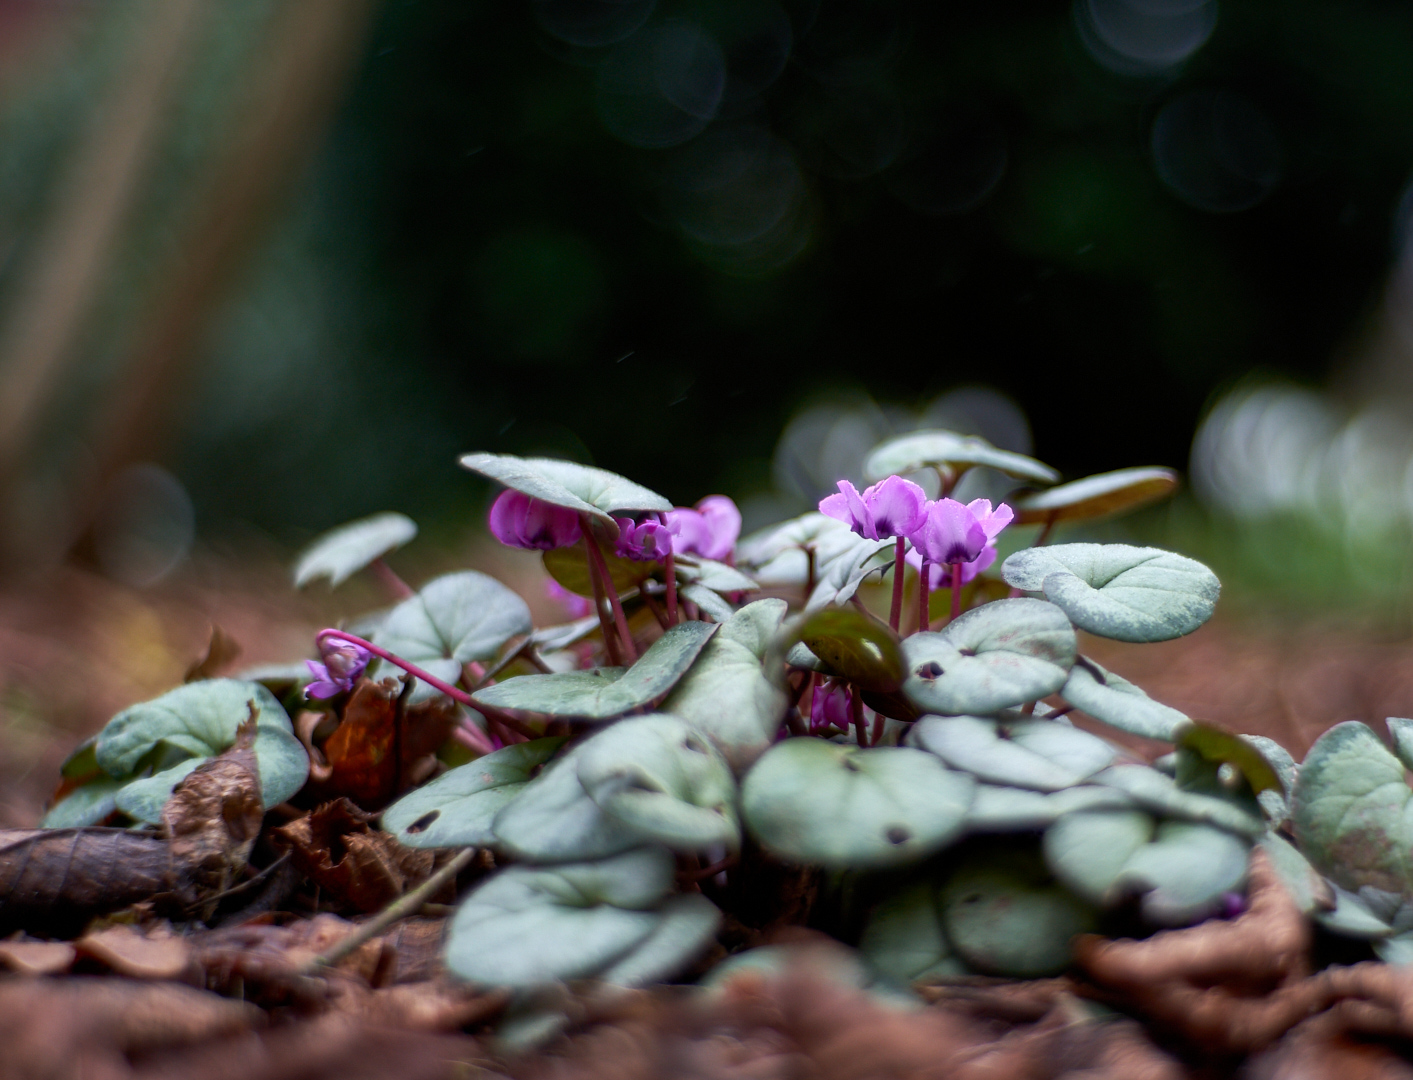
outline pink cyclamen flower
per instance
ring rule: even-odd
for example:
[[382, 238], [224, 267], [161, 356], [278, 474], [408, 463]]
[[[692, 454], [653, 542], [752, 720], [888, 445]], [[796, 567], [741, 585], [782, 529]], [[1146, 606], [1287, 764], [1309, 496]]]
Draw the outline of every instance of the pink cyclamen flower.
[[593, 603], [588, 599], [580, 596], [566, 589], [552, 578], [546, 578], [545, 583], [545, 591], [550, 598], [560, 603], [566, 611], [570, 619], [575, 620], [585, 617], [593, 612]]
[[321, 643], [322, 662], [307, 660], [306, 665], [316, 679], [305, 687], [306, 696], [316, 699], [326, 699], [350, 690], [366, 668], [372, 656], [366, 649], [353, 643], [333, 638], [325, 638]]
[[976, 562], [1003, 528], [1013, 520], [1013, 511], [1003, 503], [993, 511], [990, 500], [978, 499], [966, 505], [949, 498], [942, 498], [927, 504], [925, 519], [908, 537], [922, 558], [931, 563], [950, 564]]
[[694, 555], [717, 561], [724, 561], [730, 557], [740, 533], [742, 518], [736, 505], [728, 496], [714, 495], [700, 500], [694, 509], [677, 508], [665, 514], [670, 526], [675, 524], [677, 529], [673, 542], [673, 549], [675, 554]]
[[[962, 563], [962, 584], [970, 582], [981, 572], [989, 568], [997, 559], [997, 552], [994, 546], [987, 545], [975, 560]], [[951, 579], [951, 565], [930, 562], [928, 568], [928, 588], [933, 591], [950, 587]], [[905, 560], [914, 570], [921, 571], [922, 557], [915, 547], [906, 553]]]
[[838, 480], [839, 493], [828, 496], [819, 503], [819, 512], [850, 525], [852, 531], [870, 540], [879, 540], [909, 535], [923, 525], [927, 505], [926, 494], [919, 485], [895, 475], [867, 488], [860, 494], [849, 480]]
[[848, 731], [852, 718], [852, 692], [848, 684], [837, 680], [829, 679], [814, 687], [811, 702], [809, 730], [812, 735], [821, 734], [831, 726], [842, 731]]
[[621, 531], [615, 546], [615, 552], [619, 557], [637, 561], [651, 561], [663, 559], [673, 549], [673, 537], [676, 531], [676, 524], [669, 522], [666, 526], [653, 518], [636, 524], [631, 518], [614, 518]]
[[509, 546], [525, 549], [547, 550], [569, 546], [579, 541], [582, 533], [578, 516], [574, 511], [531, 497], [513, 489], [507, 489], [497, 497], [489, 512], [489, 529], [500, 542]]

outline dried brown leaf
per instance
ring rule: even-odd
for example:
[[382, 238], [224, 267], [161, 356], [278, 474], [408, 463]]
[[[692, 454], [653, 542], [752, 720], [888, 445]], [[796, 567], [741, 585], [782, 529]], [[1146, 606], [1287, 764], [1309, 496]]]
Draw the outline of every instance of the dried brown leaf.
[[179, 984], [81, 976], [58, 978], [19, 978], [0, 980], [0, 1076], [7, 1080], [80, 1077], [130, 1077], [130, 1057], [247, 1032], [262, 1025], [265, 1017], [257, 1007]]
[[250, 716], [239, 728], [233, 745], [219, 755], [203, 763], [177, 785], [162, 812], [163, 831], [170, 843], [171, 860], [189, 873], [203, 897], [202, 918], [209, 918], [214, 911], [216, 894], [226, 891], [244, 869], [262, 824], [265, 811], [261, 797], [258, 763], [253, 750], [256, 728], [256, 712], [252, 704]]
[[357, 684], [345, 706], [341, 723], [323, 744], [322, 753], [328, 763], [328, 777], [321, 782], [320, 796], [329, 799], [346, 796], [366, 809], [380, 809], [397, 794], [425, 776], [430, 757], [446, 742], [459, 719], [456, 703], [440, 696], [406, 707], [402, 684], [390, 678], [376, 683], [365, 678]]
[[363, 912], [378, 911], [432, 874], [434, 852], [403, 847], [392, 834], [369, 827], [375, 816], [364, 812], [343, 797], [273, 831], [291, 848], [294, 864], [337, 902]]
[[73, 936], [94, 916], [154, 897], [163, 897], [181, 907], [195, 900], [192, 876], [185, 867], [175, 862], [166, 839], [121, 829], [92, 827], [48, 830], [0, 830], [0, 934], [19, 928], [46, 936]]
[[0, 940], [0, 964], [12, 971], [22, 975], [51, 975], [67, 971], [76, 957], [74, 947], [66, 942], [55, 942], [32, 940]]
[[184, 675], [183, 682], [188, 683], [213, 678], [232, 664], [242, 653], [241, 646], [218, 626], [213, 624], [205, 654], [188, 668]]
[[162, 980], [181, 980], [194, 970], [194, 956], [186, 941], [154, 926], [145, 934], [128, 925], [118, 924], [88, 933], [74, 942], [73, 947], [79, 955], [98, 960], [119, 974], [135, 978]]

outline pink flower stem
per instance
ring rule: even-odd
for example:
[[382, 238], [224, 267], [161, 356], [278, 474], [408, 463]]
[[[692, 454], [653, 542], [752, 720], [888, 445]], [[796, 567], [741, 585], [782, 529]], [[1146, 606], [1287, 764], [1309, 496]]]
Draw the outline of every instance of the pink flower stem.
[[868, 732], [864, 716], [864, 709], [860, 689], [855, 685], [851, 690], [851, 714], [857, 742], [862, 749], [869, 746]]
[[[316, 636], [316, 644], [322, 644], [323, 640], [330, 638], [346, 641], [359, 646], [370, 653], [399, 667], [443, 693], [469, 708], [481, 711], [481, 707], [465, 692], [447, 683], [426, 671], [371, 642], [350, 633], [333, 628], [329, 628], [319, 632]], [[482, 752], [489, 752], [490, 746], [487, 742]]]
[[951, 609], [950, 620], [956, 620], [961, 612], [962, 574], [963, 563], [958, 562], [951, 565]]
[[918, 597], [918, 619], [917, 632], [928, 631], [930, 622], [929, 611], [930, 561], [924, 558], [921, 567]]
[[623, 652], [626, 663], [630, 665], [636, 661], [637, 655], [617, 590], [597, 541], [591, 530], [591, 522], [587, 514], [581, 514], [581, 524], [591, 560], [595, 561], [604, 590], [610, 601], [615, 622], [622, 639]]
[[464, 721], [452, 730], [452, 738], [463, 745], [481, 755], [492, 753], [496, 749], [481, 731], [468, 721]]
[[407, 599], [417, 594], [381, 557], [369, 564], [369, 568], [392, 594], [400, 599]]
[[[674, 552], [669, 549], [664, 559], [666, 594], [667, 618], [669, 626], [675, 626], [679, 622], [677, 595], [677, 589]], [[665, 514], [658, 514], [659, 520], [666, 527], [667, 519]]]
[[896, 633], [899, 629], [903, 602], [904, 586], [904, 569], [905, 541], [904, 537], [900, 536], [896, 538], [893, 588], [890, 615], [890, 628]]
[[594, 549], [585, 530], [583, 540], [586, 551], [595, 611], [598, 616], [607, 658], [611, 666], [623, 666], [616, 634], [605, 614], [605, 601], [602, 584], [595, 560], [590, 552]]

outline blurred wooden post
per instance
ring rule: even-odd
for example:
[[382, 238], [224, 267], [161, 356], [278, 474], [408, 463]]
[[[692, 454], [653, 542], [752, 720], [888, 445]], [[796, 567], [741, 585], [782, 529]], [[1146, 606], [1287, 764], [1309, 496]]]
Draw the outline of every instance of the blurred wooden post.
[[8, 309], [0, 339], [0, 505], [10, 506], [37, 432], [101, 292], [112, 254], [148, 170], [207, 7], [196, 0], [149, 0], [144, 16], [130, 33], [135, 40], [127, 63], [121, 65], [109, 104], [96, 110], [60, 183], [49, 223], [36, 242], [29, 267]]
[[[284, 0], [248, 58], [248, 80], [231, 95], [240, 105], [227, 142], [211, 154], [194, 186], [191, 211], [179, 225], [155, 291], [139, 312], [113, 386], [93, 415], [88, 437], [94, 466], [53, 519], [54, 536], [37, 537], [43, 548], [34, 552], [41, 562], [62, 557], [91, 524], [107, 485], [125, 465], [158, 457], [172, 425], [172, 415], [189, 386], [188, 367], [234, 275], [258, 241], [285, 191], [303, 168], [340, 99], [364, 42], [376, 0]], [[23, 448], [4, 460], [23, 462]], [[14, 490], [13, 479], [0, 493]]]

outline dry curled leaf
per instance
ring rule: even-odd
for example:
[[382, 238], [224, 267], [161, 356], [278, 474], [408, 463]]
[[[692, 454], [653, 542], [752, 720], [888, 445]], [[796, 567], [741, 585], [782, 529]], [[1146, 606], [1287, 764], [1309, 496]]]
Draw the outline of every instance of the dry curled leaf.
[[213, 624], [205, 654], [188, 668], [184, 675], [183, 682], [188, 683], [212, 678], [231, 665], [242, 653], [241, 646], [218, 626]]
[[50, 975], [67, 971], [77, 956], [74, 947], [66, 942], [9, 939], [0, 943], [0, 966], [21, 975]]
[[33, 934], [61, 937], [74, 936], [91, 917], [160, 895], [181, 907], [196, 900], [192, 876], [172, 859], [169, 843], [163, 838], [121, 829], [94, 827], [46, 830], [0, 830], [0, 934], [21, 928]]
[[368, 810], [382, 808], [400, 791], [426, 777], [431, 761], [427, 760], [446, 742], [458, 720], [457, 705], [441, 695], [407, 706], [403, 686], [391, 678], [376, 682], [364, 678], [356, 685], [344, 709], [341, 723], [323, 744], [322, 753], [328, 764], [327, 777], [320, 776], [322, 798], [347, 797]]
[[375, 816], [364, 812], [343, 797], [273, 831], [289, 845], [295, 865], [335, 901], [363, 912], [377, 911], [426, 879], [433, 872], [434, 852], [408, 848], [400, 844], [392, 834], [369, 827]]
[[217, 894], [224, 892], [244, 869], [263, 822], [264, 810], [261, 794], [258, 762], [253, 749], [257, 715], [252, 703], [249, 717], [238, 729], [233, 745], [216, 757], [204, 762], [177, 785], [162, 811], [162, 828], [169, 842], [172, 861], [189, 872], [203, 898], [202, 918], [209, 918], [214, 910]]

